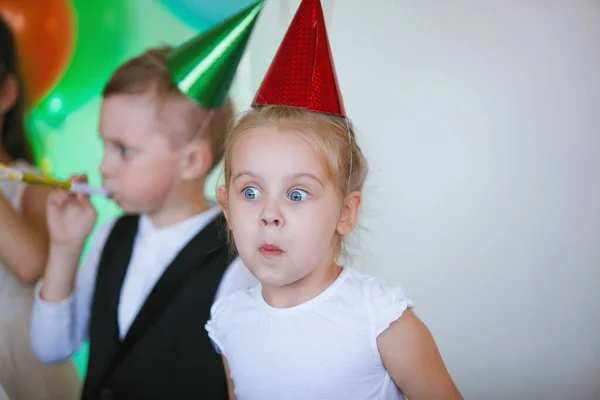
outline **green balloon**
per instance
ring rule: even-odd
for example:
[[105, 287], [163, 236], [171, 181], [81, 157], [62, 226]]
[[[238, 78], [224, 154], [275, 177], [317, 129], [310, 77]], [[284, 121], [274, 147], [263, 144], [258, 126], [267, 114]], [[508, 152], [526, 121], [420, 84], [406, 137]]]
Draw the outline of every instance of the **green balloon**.
[[30, 117], [33, 121], [32, 126], [37, 122], [42, 122], [55, 128], [61, 125], [68, 114], [76, 110], [94, 96], [101, 92], [103, 86], [111, 74], [126, 58], [129, 45], [128, 40], [130, 36], [132, 14], [130, 10], [131, 2], [120, 0], [102, 0], [98, 1], [82, 0], [73, 0], [78, 28], [75, 47], [71, 62], [62, 78], [55, 87], [32, 111]]

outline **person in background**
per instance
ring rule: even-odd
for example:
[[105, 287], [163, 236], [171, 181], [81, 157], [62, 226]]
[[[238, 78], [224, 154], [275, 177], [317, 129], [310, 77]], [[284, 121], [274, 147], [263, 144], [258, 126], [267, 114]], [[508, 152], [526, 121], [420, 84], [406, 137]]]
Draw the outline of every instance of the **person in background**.
[[[219, 88], [215, 98], [202, 90], [192, 95], [183, 93], [175, 82], [172, 59], [178, 56], [203, 54], [203, 48], [182, 51], [168, 47], [153, 48], [127, 61], [115, 71], [104, 88], [100, 117], [99, 132], [104, 144], [104, 156], [100, 168], [104, 186], [125, 214], [101, 226], [94, 237], [89, 251], [78, 272], [78, 265], [84, 244], [96, 221], [96, 213], [88, 197], [60, 191], [52, 193], [48, 203], [48, 219], [51, 241], [48, 265], [33, 308], [31, 341], [36, 355], [46, 363], [59, 362], [70, 357], [88, 337], [91, 349], [82, 399], [224, 399], [228, 396], [225, 373], [219, 356], [215, 354], [203, 325], [216, 298], [256, 284], [256, 280], [227, 247], [224, 218], [218, 204], [208, 201], [204, 195], [207, 176], [222, 160], [224, 140], [234, 115], [232, 103], [225, 97], [234, 74], [209, 86]], [[220, 58], [214, 68], [236, 70], [239, 59]], [[207, 74], [194, 79], [217, 79], [211, 73], [210, 58], [199, 62]], [[204, 42], [201, 35], [196, 42], [200, 48]]]
[[[35, 357], [29, 345], [30, 317], [34, 293], [34, 285], [43, 274], [46, 262], [48, 245], [48, 235], [46, 223], [46, 201], [50, 190], [40, 186], [28, 186], [20, 182], [0, 180], [0, 385], [5, 393], [0, 392], [0, 399], [4, 396], [14, 400], [68, 400], [78, 398], [81, 384], [76, 368], [71, 360], [65, 360], [61, 364], [53, 366], [44, 365]], [[19, 74], [15, 39], [6, 22], [0, 19], [0, 163], [25, 171], [37, 173], [24, 127], [24, 118], [26, 99], [25, 85]]]

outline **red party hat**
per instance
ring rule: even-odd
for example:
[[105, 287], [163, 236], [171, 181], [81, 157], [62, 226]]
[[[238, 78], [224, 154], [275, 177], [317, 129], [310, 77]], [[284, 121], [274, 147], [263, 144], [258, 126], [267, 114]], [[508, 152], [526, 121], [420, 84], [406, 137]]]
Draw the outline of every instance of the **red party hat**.
[[320, 0], [302, 0], [271, 65], [252, 103], [253, 107], [264, 105], [283, 105], [310, 110], [315, 112], [326, 113], [345, 117], [346, 115], [342, 97], [339, 88]]

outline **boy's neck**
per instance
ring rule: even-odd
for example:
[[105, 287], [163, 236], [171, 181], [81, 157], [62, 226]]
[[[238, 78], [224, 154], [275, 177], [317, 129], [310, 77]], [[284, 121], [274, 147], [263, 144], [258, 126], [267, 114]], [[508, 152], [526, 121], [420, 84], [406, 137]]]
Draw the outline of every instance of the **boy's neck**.
[[153, 224], [157, 228], [161, 228], [174, 225], [187, 219], [204, 212], [209, 209], [208, 201], [202, 196], [198, 196], [192, 200], [178, 204], [165, 206], [164, 208], [154, 213], [148, 215]]

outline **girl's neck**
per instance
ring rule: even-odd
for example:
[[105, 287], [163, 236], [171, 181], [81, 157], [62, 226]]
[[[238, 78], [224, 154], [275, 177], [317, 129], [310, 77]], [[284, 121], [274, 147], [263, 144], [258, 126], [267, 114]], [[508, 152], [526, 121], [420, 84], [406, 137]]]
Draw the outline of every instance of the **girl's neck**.
[[[12, 159], [6, 152], [0, 143], [0, 163], [6, 164], [10, 164], [13, 160]], [[3, 123], [4, 121], [3, 116], [0, 116], [0, 141], [2, 138], [3, 132], [2, 132], [4, 124]]]
[[262, 294], [266, 303], [275, 308], [288, 308], [296, 306], [312, 299], [316, 297], [326, 289], [338, 278], [342, 271], [341, 267], [333, 262], [329, 262], [326, 266], [317, 268], [301, 279], [288, 285], [278, 287], [262, 286]]
[[0, 163], [7, 164], [9, 164], [13, 162], [14, 161], [6, 152], [2, 147], [1, 145], [0, 148]]

